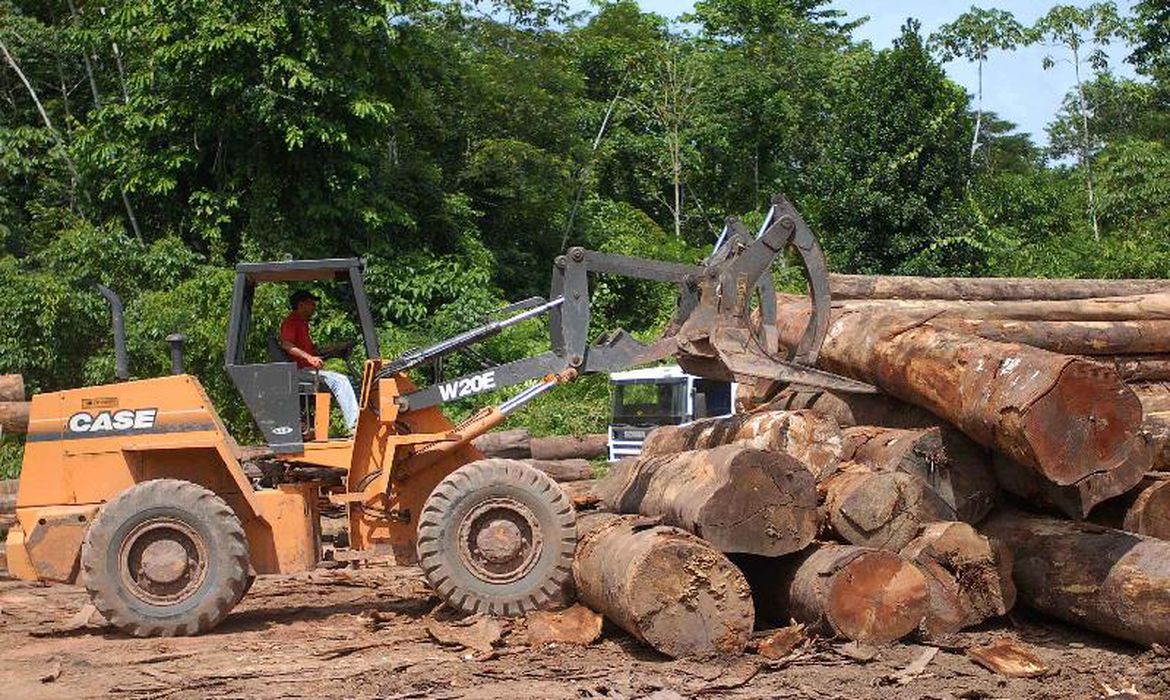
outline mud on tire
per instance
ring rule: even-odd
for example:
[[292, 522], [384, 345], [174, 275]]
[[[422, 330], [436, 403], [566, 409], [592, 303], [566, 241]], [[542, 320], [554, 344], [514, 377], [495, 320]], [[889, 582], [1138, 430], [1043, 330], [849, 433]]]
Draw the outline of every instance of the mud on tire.
[[503, 459], [488, 459], [468, 464], [453, 472], [436, 487], [423, 508], [418, 527], [418, 556], [427, 580], [440, 597], [459, 611], [514, 616], [562, 605], [571, 579], [571, 564], [576, 543], [575, 516], [571, 503], [553, 479], [521, 462]]
[[115, 626], [134, 636], [180, 636], [204, 633], [219, 624], [243, 596], [249, 574], [249, 551], [243, 527], [233, 510], [211, 490], [183, 480], [162, 479], [143, 482], [127, 489], [104, 506], [87, 533], [81, 552], [82, 578], [96, 608]]

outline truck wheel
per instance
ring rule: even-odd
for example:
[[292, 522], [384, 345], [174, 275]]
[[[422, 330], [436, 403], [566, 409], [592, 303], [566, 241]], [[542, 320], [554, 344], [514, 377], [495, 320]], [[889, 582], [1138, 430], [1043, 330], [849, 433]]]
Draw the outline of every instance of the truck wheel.
[[445, 602], [463, 612], [515, 616], [561, 604], [570, 576], [576, 540], [575, 515], [570, 502], [552, 478], [520, 462], [502, 459], [486, 459], [463, 466], [445, 478], [430, 495], [422, 511], [417, 532], [419, 561], [431, 586]]
[[87, 533], [81, 556], [84, 583], [96, 608], [115, 626], [135, 636], [184, 636], [206, 632], [221, 622], [244, 594], [249, 572], [248, 544], [241, 523], [229, 506], [211, 490], [189, 482], [169, 478], [143, 482], [125, 490], [104, 506]]

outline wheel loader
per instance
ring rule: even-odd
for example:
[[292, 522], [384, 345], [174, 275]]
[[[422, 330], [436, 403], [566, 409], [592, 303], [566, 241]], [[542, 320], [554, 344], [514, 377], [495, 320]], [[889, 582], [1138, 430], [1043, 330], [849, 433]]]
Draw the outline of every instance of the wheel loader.
[[[172, 335], [172, 375], [130, 380], [120, 301], [113, 291], [101, 288], [112, 306], [117, 382], [34, 396], [13, 526], [6, 541], [9, 572], [22, 579], [84, 584], [98, 610], [115, 627], [136, 636], [192, 635], [208, 631], [225, 619], [257, 575], [290, 573], [315, 568], [321, 556], [320, 503], [332, 504], [346, 513], [349, 548], [360, 551], [388, 545], [400, 560], [416, 559], [437, 595], [456, 609], [514, 616], [555, 605], [569, 580], [576, 536], [573, 508], [553, 480], [520, 462], [484, 458], [470, 442], [540, 395], [585, 373], [613, 371], [674, 356], [692, 374], [713, 378], [802, 384], [851, 391], [871, 391], [870, 387], [811, 368], [827, 327], [829, 298], [824, 257], [816, 238], [789, 202], [777, 197], [758, 236], [730, 218], [716, 250], [702, 265], [680, 265], [572, 248], [554, 262], [550, 295], [506, 307], [498, 320], [396, 358], [382, 358], [357, 258], [238, 264], [226, 337], [225, 367], [266, 444], [242, 449], [224, 425], [198, 378], [182, 371], [182, 337]], [[253, 328], [252, 306], [259, 284], [348, 283], [365, 352], [358, 389], [361, 414], [351, 437], [329, 437], [330, 397], [275, 348], [265, 357], [249, 357], [250, 340], [271, 329]], [[677, 285], [678, 311], [661, 339], [646, 346], [619, 330], [588, 343], [590, 274], [619, 275]], [[548, 315], [550, 351], [465, 376], [417, 387], [408, 375], [526, 319]], [[804, 269], [816, 311], [795, 353], [778, 358], [772, 262], [790, 248]], [[456, 424], [442, 415], [441, 404], [526, 382], [527, 389]], [[248, 458], [330, 477], [306, 480], [257, 479], [250, 472]]]

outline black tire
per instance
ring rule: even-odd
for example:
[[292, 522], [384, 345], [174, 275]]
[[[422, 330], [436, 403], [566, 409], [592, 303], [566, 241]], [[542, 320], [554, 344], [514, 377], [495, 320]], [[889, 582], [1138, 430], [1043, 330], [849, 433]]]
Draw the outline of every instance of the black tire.
[[134, 636], [185, 636], [203, 633], [218, 625], [243, 596], [249, 577], [248, 546], [242, 524], [228, 505], [212, 491], [189, 482], [169, 478], [143, 482], [125, 490], [104, 506], [87, 533], [81, 552], [83, 581], [95, 606], [111, 624]]
[[571, 566], [576, 543], [575, 515], [570, 502], [553, 479], [521, 462], [503, 459], [488, 459], [465, 465], [445, 478], [430, 495], [422, 511], [418, 528], [418, 556], [427, 580], [439, 596], [455, 609], [470, 613], [484, 612], [494, 615], [517, 616], [562, 605], [571, 577]]

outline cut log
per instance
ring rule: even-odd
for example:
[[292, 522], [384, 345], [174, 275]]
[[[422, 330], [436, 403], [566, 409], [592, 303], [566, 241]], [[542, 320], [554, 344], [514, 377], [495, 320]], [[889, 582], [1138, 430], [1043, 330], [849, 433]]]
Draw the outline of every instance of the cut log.
[[528, 458], [533, 456], [531, 452], [531, 439], [528, 429], [517, 429], [485, 433], [472, 441], [472, 445], [486, 457], [495, 458]]
[[834, 299], [870, 299], [998, 301], [1007, 300], [1070, 300], [1155, 293], [1170, 290], [1170, 281], [1150, 279], [1100, 280], [1080, 279], [996, 278], [938, 278], [903, 276], [881, 276], [830, 274], [830, 292]]
[[1170, 475], [1145, 478], [1138, 487], [1127, 493], [1102, 505], [1093, 515], [1092, 522], [1133, 533], [1170, 541]]
[[846, 300], [833, 303], [834, 309], [875, 313], [893, 313], [918, 316], [924, 318], [956, 318], [976, 320], [1061, 321], [1107, 321], [1170, 320], [1170, 292], [1152, 294], [1060, 301], [960, 301], [926, 300], [901, 301], [893, 300]]
[[846, 445], [844, 458], [869, 465], [879, 471], [899, 471], [919, 477], [949, 508], [943, 519], [976, 523], [989, 513], [995, 502], [997, 487], [991, 466], [991, 457], [985, 450], [955, 430], [938, 428], [907, 430], [863, 426], [845, 429]]
[[742, 557], [735, 559], [751, 583], [759, 615], [784, 624], [792, 620], [804, 624], [813, 632], [867, 643], [882, 644], [892, 642], [913, 633], [922, 623], [928, 611], [929, 595], [926, 580], [919, 568], [896, 553], [845, 545], [817, 544], [801, 554], [781, 559]]
[[[978, 443], [1008, 455], [1040, 472], [1047, 479], [1059, 485], [1070, 485], [1092, 474], [1120, 466], [1130, 453], [1141, 419], [1142, 404], [1112, 370], [1092, 362], [1020, 345], [999, 343], [940, 329], [894, 314], [850, 312], [835, 314], [820, 354], [820, 367], [874, 384], [885, 392], [926, 409], [953, 424]], [[787, 343], [795, 342], [808, 315], [791, 310], [781, 319], [781, 339]]]
[[902, 472], [879, 471], [864, 465], [851, 463], [819, 484], [824, 525], [836, 538], [853, 545], [896, 551], [907, 545], [925, 523], [944, 520], [951, 509], [917, 477]]
[[931, 588], [931, 608], [921, 629], [926, 638], [937, 638], [1006, 614], [1015, 605], [1016, 593], [1012, 578], [1012, 560], [1009, 550], [998, 541], [980, 534], [967, 523], [930, 523], [901, 551], [901, 555], [922, 567]]
[[24, 402], [27, 398], [24, 380], [22, 375], [16, 374], [9, 374], [5, 375], [0, 375], [0, 402]]
[[826, 391], [805, 391], [794, 389], [785, 389], [760, 410], [795, 410], [808, 409], [833, 418], [841, 428], [865, 425], [907, 429], [927, 428], [942, 425], [942, 420], [927, 411], [884, 394], [839, 394]]
[[519, 460], [532, 467], [545, 473], [558, 482], [567, 482], [587, 480], [592, 477], [592, 467], [589, 461], [584, 459], [568, 459], [546, 460], [533, 458]]
[[0, 402], [0, 432], [7, 434], [23, 434], [27, 433], [30, 412], [31, 402], [21, 401], [13, 401], [11, 402]]
[[1073, 484], [1059, 486], [1044, 478], [1033, 469], [1001, 455], [994, 455], [993, 462], [998, 483], [1003, 490], [1021, 498], [1032, 507], [1056, 511], [1076, 520], [1085, 519], [1099, 504], [1128, 492], [1137, 486], [1151, 467], [1152, 457], [1150, 448], [1144, 439], [1136, 440], [1129, 456], [1119, 467], [1090, 475]]
[[1145, 413], [1159, 413], [1170, 412], [1170, 383], [1162, 382], [1142, 382], [1129, 385], [1137, 396]]
[[652, 431], [645, 441], [641, 452], [641, 456], [654, 456], [698, 449], [707, 449], [734, 443], [742, 446], [787, 453], [809, 467], [815, 479], [824, 478], [833, 472], [841, 460], [842, 438], [840, 429], [832, 418], [813, 411], [763, 411], [754, 413], [697, 421], [684, 426], [663, 426]]
[[579, 539], [573, 564], [574, 583], [581, 601], [656, 650], [671, 657], [742, 653], [751, 637], [755, 616], [751, 593], [743, 574], [724, 556], [698, 538], [676, 528], [647, 524], [643, 518], [606, 514], [582, 515], [577, 522]]
[[1065, 354], [1090, 356], [1170, 352], [1170, 320], [1097, 321], [1052, 321], [980, 320], [952, 318], [941, 316], [930, 319], [930, 325], [999, 342], [1018, 343]]
[[598, 481], [590, 479], [586, 480], [560, 483], [561, 490], [565, 493], [576, 510], [580, 511], [593, 509], [600, 505], [601, 499], [594, 494], [593, 490]]
[[608, 436], [603, 433], [578, 436], [560, 436], [533, 438], [530, 445], [531, 454], [532, 458], [540, 460], [593, 459], [608, 456]]
[[1146, 412], [1142, 427], [1142, 433], [1150, 445], [1152, 452], [1152, 469], [1161, 470], [1170, 470], [1170, 413], [1162, 412]]
[[661, 517], [664, 523], [685, 529], [703, 538], [721, 551], [777, 556], [801, 550], [814, 540], [817, 528], [817, 499], [815, 482], [806, 466], [787, 454], [734, 446], [726, 446], [708, 450], [693, 451], [618, 462], [599, 483], [594, 492], [614, 512]]
[[1012, 511], [998, 511], [981, 526], [982, 531], [1003, 541], [1014, 554], [1013, 577], [1020, 599], [1041, 612], [1101, 633], [1143, 644], [1170, 644], [1170, 542], [1093, 525], [1028, 515]]
[[1130, 355], [1120, 355], [1102, 356], [1089, 358], [1112, 367], [1125, 382], [1163, 382], [1170, 381], [1170, 354], [1142, 354]]

